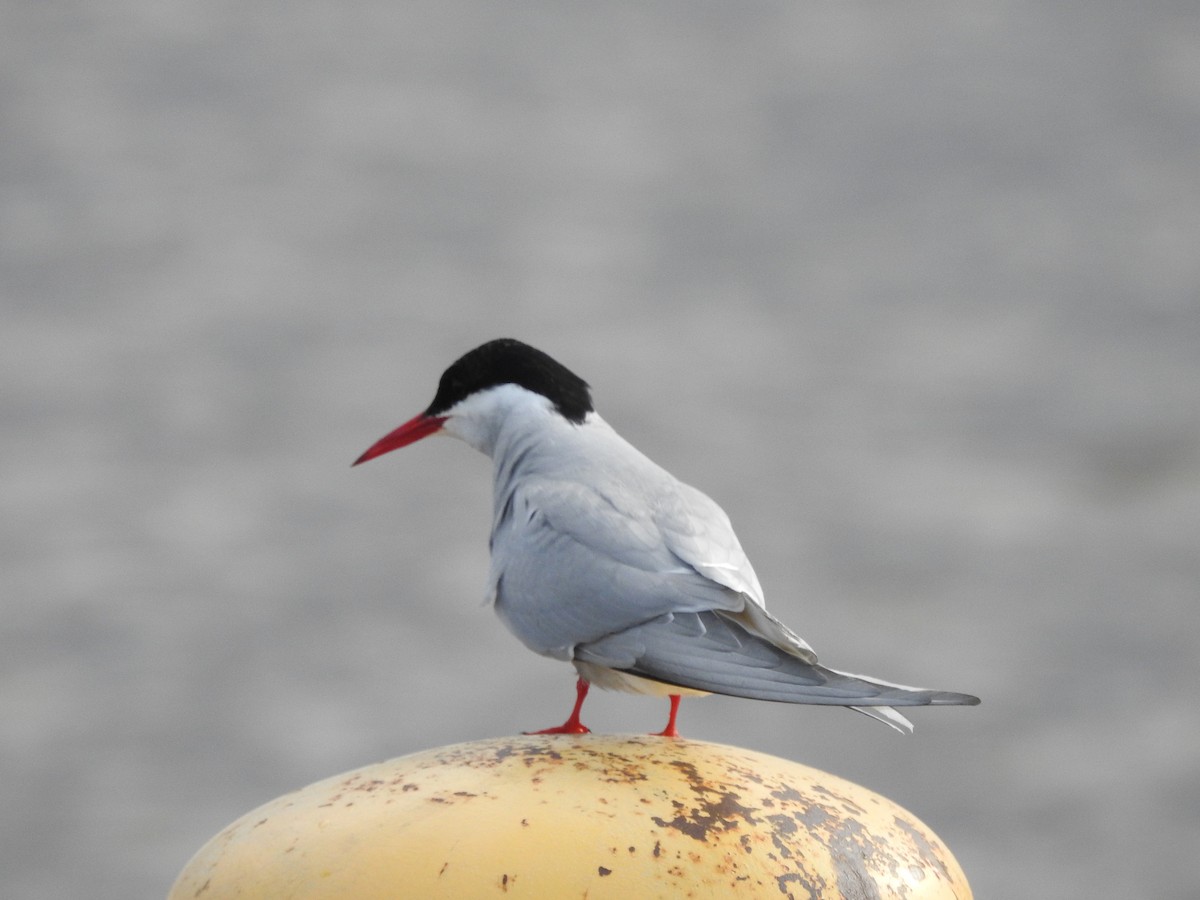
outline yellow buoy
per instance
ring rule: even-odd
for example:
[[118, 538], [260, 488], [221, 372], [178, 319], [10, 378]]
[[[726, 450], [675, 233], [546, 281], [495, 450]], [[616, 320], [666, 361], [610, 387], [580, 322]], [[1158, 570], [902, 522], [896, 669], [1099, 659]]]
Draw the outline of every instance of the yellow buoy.
[[963, 872], [945, 846], [923, 823], [889, 800], [851, 782], [793, 762], [749, 750], [703, 742], [628, 735], [533, 735], [483, 740], [423, 751], [326, 779], [258, 807], [212, 838], [185, 867], [169, 894], [170, 900], [222, 900], [235, 897], [316, 898], [601, 898], [702, 897], [889, 898], [966, 900], [972, 896]]

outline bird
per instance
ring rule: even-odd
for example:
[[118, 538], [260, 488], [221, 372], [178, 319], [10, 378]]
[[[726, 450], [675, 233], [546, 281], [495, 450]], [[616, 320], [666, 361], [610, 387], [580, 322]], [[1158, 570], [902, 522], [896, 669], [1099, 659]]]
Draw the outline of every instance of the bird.
[[706, 494], [674, 477], [624, 439], [595, 411], [589, 384], [551, 356], [514, 338], [499, 338], [468, 351], [444, 371], [429, 407], [373, 443], [352, 465], [358, 465], [433, 435], [451, 435], [492, 459], [493, 505], [486, 600], [511, 632], [532, 652], [573, 664], [577, 674], [575, 703], [565, 723], [534, 734], [580, 734], [589, 732], [580, 717], [589, 686], [668, 697], [670, 704], [667, 726], [658, 735], [677, 738], [680, 697], [714, 694], [761, 700], [850, 707], [907, 734], [914, 728], [894, 707], [979, 704], [973, 695], [907, 686], [823, 667], [811, 646], [767, 610], [760, 582], [724, 511]]

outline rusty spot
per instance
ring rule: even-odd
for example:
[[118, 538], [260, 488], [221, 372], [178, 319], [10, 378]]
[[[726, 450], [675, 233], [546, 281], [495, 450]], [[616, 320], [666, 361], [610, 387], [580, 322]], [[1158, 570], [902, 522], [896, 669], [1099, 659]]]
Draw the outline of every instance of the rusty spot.
[[522, 820], [521, 818], [520, 824], [524, 827], [528, 827], [529, 825], [528, 820], [523, 818]]
[[[887, 856], [886, 840], [875, 838], [856, 818], [839, 819], [831, 815], [816, 825], [808, 825], [808, 831], [817, 839], [823, 841], [830, 851], [830, 859], [834, 868], [837, 887], [843, 896], [875, 900], [879, 897], [878, 887], [870, 871], [873, 858]], [[803, 819], [798, 813], [797, 820]]]
[[[728, 767], [732, 771], [737, 773], [743, 777], [756, 783], [761, 784], [765, 783], [764, 777], [759, 771], [758, 765], [757, 761], [747, 758], [743, 758], [743, 764], [739, 765], [731, 762]], [[729, 748], [732, 750], [736, 748]]]
[[653, 857], [658, 858], [661, 854], [661, 845], [660, 841], [656, 840], [652, 853]]
[[629, 853], [632, 855], [636, 852], [636, 847], [631, 845], [627, 848]]
[[[817, 879], [818, 884], [814, 885], [809, 879], [807, 875], [802, 873], [787, 873], [777, 877], [776, 881], [780, 892], [790, 899], [797, 896], [788, 885], [795, 883], [804, 890], [809, 900], [821, 900], [825, 885], [823, 879]], [[845, 895], [853, 896], [858, 900], [857, 895]]]
[[[645, 760], [633, 760], [626, 756], [608, 751], [598, 751], [581, 746], [577, 751], [599, 762], [599, 772], [602, 776], [601, 780], [610, 783], [633, 783], [647, 780], [649, 776], [645, 771]], [[576, 764], [580, 768], [587, 768], [586, 764]]]
[[[699, 795], [697, 806], [687, 809], [677, 801], [671, 801], [679, 814], [669, 821], [659, 817], [652, 817], [652, 821], [662, 827], [673, 828], [699, 841], [707, 842], [710, 831], [728, 832], [737, 828], [740, 820], [751, 825], [756, 824], [752, 808], [743, 806], [738, 802], [740, 795], [732, 792], [716, 792], [709, 788], [702, 788], [696, 791]], [[708, 795], [717, 793], [716, 799]]]
[[789, 860], [792, 856], [792, 852], [786, 841], [797, 832], [798, 828], [795, 818], [787, 815], [779, 814], [765, 817], [772, 827], [772, 840], [778, 852], [784, 858]]
[[793, 835], [798, 829], [797, 823], [795, 818], [791, 816], [782, 814], [777, 814], [766, 817], [766, 821], [770, 822], [777, 833], [789, 836]]
[[503, 874], [501, 880], [501, 886], [503, 891], [507, 892], [509, 882], [509, 878], [508, 874]]
[[474, 768], [486, 768], [500, 765], [510, 758], [519, 758], [529, 767], [539, 759], [561, 760], [562, 754], [545, 746], [544, 742], [528, 742], [514, 741], [491, 749], [491, 759], [482, 758], [469, 746], [445, 748], [434, 757], [439, 765], [458, 765]]
[[799, 812], [795, 814], [798, 821], [805, 825], [810, 831], [824, 827], [828, 823], [834, 820], [835, 817], [824, 807], [819, 805], [814, 804], [806, 808], [803, 812]]
[[836, 859], [836, 882], [838, 892], [845, 897], [861, 898], [861, 900], [882, 900], [876, 882], [862, 866], [844, 865]]
[[408, 792], [415, 791], [420, 789], [418, 784], [412, 783], [404, 783], [401, 788], [403, 792]]
[[547, 747], [534, 747], [525, 748], [522, 752], [523, 762], [528, 767], [532, 766], [535, 762], [542, 758], [558, 762], [562, 761], [562, 754]]
[[899, 816], [894, 816], [894, 824], [908, 836], [916, 848], [922, 861], [928, 866], [937, 869], [949, 884], [954, 884], [953, 879], [943, 862], [937, 848], [931, 843], [923, 832], [915, 827], [909, 822]]
[[611, 874], [612, 870], [607, 868], [603, 866], [598, 866], [598, 872], [600, 877], [604, 877]]
[[801, 793], [791, 786], [784, 786], [781, 790], [771, 791], [771, 796], [781, 801], [789, 802], [803, 802], [805, 799]]

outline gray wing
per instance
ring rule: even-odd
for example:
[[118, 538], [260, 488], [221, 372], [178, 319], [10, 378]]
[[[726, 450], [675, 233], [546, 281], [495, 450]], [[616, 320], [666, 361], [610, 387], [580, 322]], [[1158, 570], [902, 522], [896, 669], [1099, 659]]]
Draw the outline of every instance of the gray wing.
[[754, 570], [739, 543], [727, 515], [712, 499], [695, 488], [679, 483], [679, 492], [672, 497], [673, 502], [662, 505], [657, 521], [672, 552], [703, 575], [741, 594], [746, 601], [740, 609], [724, 611], [746, 630], [793, 656], [810, 663], [816, 663], [817, 657], [811, 646], [766, 610], [763, 593]]
[[765, 609], [761, 588], [726, 516], [716, 503], [699, 491], [681, 484], [679, 493], [660, 510], [658, 523], [672, 552], [706, 576], [738, 592], [746, 601], [740, 609], [726, 608], [692, 612], [675, 612], [577, 648], [575, 658], [666, 683], [733, 696], [793, 703], [848, 706], [903, 732], [912, 732], [912, 724], [892, 706], [945, 705], [974, 705], [980, 701], [971, 695], [899, 685], [868, 676], [850, 674], [819, 665], [811, 647]]
[[736, 614], [747, 605], [744, 594], [701, 573], [693, 564], [672, 549], [655, 517], [656, 505], [615, 490], [604, 491], [580, 482], [528, 477], [513, 487], [504, 499], [493, 527], [490, 590], [498, 615], [527, 647], [545, 655], [570, 660], [575, 647], [638, 626], [667, 614], [722, 609]]
[[573, 647], [647, 622], [668, 613], [719, 610], [784, 651], [813, 664], [817, 658], [811, 647], [764, 609], [761, 587], [724, 511], [710, 498], [652, 465], [622, 473], [622, 478], [563, 479], [531, 476], [507, 485], [493, 525], [489, 595], [503, 621], [531, 650], [569, 660]]
[[[798, 658], [751, 631], [725, 613], [713, 612], [675, 613], [579, 647], [575, 658], [647, 678], [711, 692], [755, 699], [808, 704], [849, 706], [874, 715], [876, 707], [937, 705], [975, 705], [979, 698], [964, 694], [904, 686], [869, 677], [841, 672]], [[876, 714], [895, 726], [894, 717]]]
[[654, 505], [653, 522], [671, 552], [706, 577], [747, 597], [758, 606], [764, 606], [763, 593], [755, 572], [740, 544], [725, 511], [704, 493], [672, 478], [674, 490], [660, 497]]

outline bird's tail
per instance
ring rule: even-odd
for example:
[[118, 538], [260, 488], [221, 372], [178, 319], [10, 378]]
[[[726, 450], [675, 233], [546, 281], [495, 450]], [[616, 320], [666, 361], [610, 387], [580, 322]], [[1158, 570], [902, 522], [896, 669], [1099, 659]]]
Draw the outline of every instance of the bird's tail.
[[717, 611], [669, 614], [645, 624], [576, 648], [576, 658], [658, 681], [702, 691], [754, 699], [803, 704], [849, 706], [902, 732], [911, 732], [912, 724], [891, 707], [939, 705], [978, 705], [979, 698], [966, 694], [900, 685], [871, 677], [841, 672], [798, 657], [746, 629], [741, 623]]
[[883, 723], [903, 734], [913, 734], [914, 726], [912, 722], [892, 707], [888, 706], [869, 707], [859, 706], [848, 707]]

